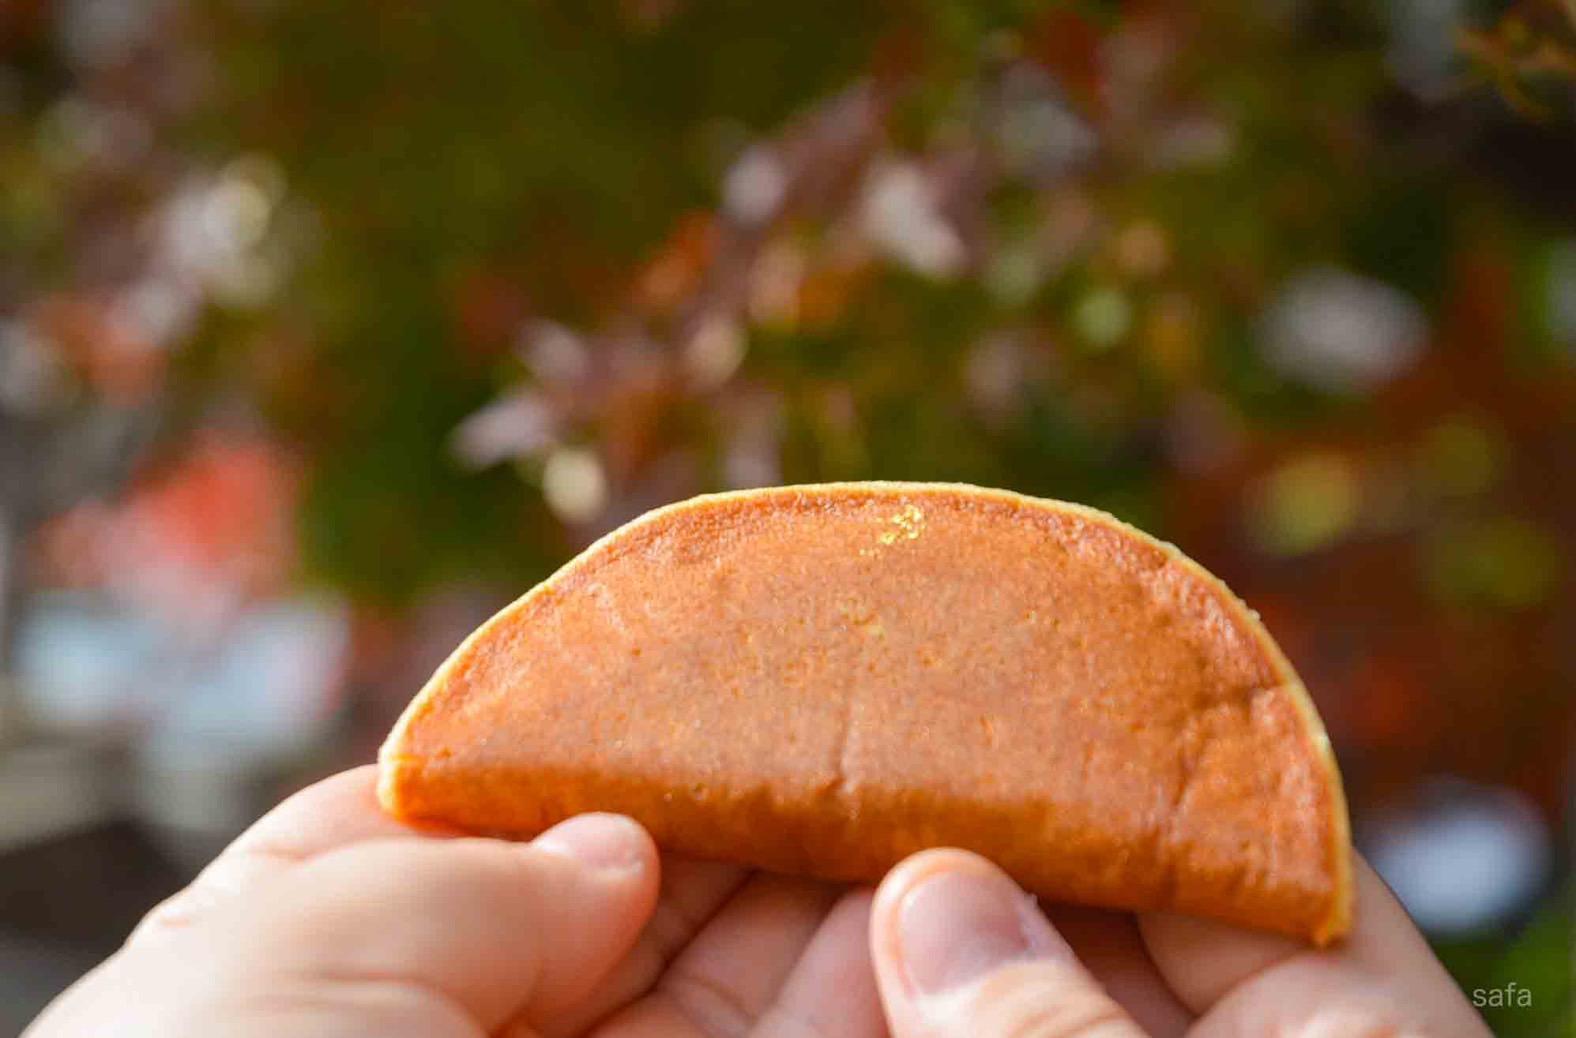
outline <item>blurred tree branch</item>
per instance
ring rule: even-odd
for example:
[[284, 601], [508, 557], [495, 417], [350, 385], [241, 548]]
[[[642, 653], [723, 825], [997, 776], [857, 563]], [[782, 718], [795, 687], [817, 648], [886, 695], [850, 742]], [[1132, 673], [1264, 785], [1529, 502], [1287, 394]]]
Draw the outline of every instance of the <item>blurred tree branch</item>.
[[1514, 109], [1529, 118], [1545, 120], [1554, 117], [1559, 101], [1538, 95], [1552, 85], [1564, 88], [1568, 107], [1576, 109], [1569, 101], [1576, 78], [1576, 0], [1527, 0], [1513, 5], [1491, 28], [1483, 30], [1463, 29], [1460, 33], [1460, 48]]

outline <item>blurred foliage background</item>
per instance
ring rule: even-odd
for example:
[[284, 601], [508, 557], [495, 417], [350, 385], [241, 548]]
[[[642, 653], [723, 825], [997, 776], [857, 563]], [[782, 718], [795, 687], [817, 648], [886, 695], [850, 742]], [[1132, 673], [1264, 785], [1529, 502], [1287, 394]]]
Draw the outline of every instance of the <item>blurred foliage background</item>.
[[[222, 837], [281, 788], [368, 754], [401, 704], [468, 627], [608, 529], [655, 505], [710, 489], [857, 478], [964, 480], [1096, 504], [1180, 544], [1258, 608], [1313, 690], [1338, 746], [1360, 840], [1470, 991], [1532, 986], [1536, 1006], [1485, 1009], [1502, 1034], [1548, 1034], [1571, 1013], [1569, 852], [1576, 616], [1571, 575], [1576, 508], [1576, 10], [1567, 2], [1282, 0], [1272, 3], [822, 2], [304, 3], [293, 0], [10, 0], [0, 5], [0, 717], [18, 797], [10, 846], [126, 815], [157, 834], [157, 853]], [[65, 940], [49, 919], [28, 919], [26, 955]]]

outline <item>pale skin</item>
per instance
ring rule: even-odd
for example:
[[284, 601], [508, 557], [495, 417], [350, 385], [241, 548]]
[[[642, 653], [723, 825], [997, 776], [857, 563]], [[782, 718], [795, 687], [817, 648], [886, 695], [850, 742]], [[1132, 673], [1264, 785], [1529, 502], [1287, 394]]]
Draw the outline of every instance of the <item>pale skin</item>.
[[297, 1036], [695, 1038], [1133, 1038], [1140, 1035], [1471, 1036], [1489, 1034], [1386, 888], [1362, 862], [1358, 863], [1356, 929], [1329, 951], [1198, 919], [1038, 906], [990, 863], [960, 850], [930, 850], [901, 863], [872, 891], [795, 880], [660, 854], [636, 822], [613, 815], [582, 815], [525, 844], [413, 829], [389, 819], [375, 805], [373, 767], [339, 774], [288, 799], [223, 852], [193, 884], [148, 915], [121, 950], [58, 999], [26, 1034], [31, 1038], [78, 1036]]

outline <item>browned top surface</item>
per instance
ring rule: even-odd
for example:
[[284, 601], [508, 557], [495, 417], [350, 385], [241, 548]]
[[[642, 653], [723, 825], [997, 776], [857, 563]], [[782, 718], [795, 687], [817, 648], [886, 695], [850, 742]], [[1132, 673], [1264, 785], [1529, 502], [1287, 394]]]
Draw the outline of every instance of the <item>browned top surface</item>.
[[806, 800], [857, 793], [965, 804], [1046, 820], [1046, 834], [1103, 833], [1120, 853], [1164, 871], [1204, 874], [1221, 888], [1287, 882], [1306, 891], [1331, 888], [1336, 850], [1334, 776], [1297, 701], [1300, 689], [1240, 602], [1177, 553], [1096, 514], [1002, 494], [900, 485], [778, 491], [715, 499], [669, 511], [611, 537], [493, 622], [436, 677], [431, 696], [414, 709], [397, 752], [414, 757], [463, 757], [480, 771], [529, 765], [548, 774], [610, 771], [663, 784], [728, 785], [731, 797]]

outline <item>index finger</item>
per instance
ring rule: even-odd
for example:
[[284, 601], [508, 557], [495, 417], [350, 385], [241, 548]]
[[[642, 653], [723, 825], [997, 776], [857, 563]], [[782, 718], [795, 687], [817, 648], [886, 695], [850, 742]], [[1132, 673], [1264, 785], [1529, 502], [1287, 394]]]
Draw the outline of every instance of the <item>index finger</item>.
[[1278, 935], [1251, 931], [1213, 921], [1168, 914], [1140, 915], [1139, 926], [1156, 968], [1186, 1006], [1202, 1016], [1194, 1033], [1200, 1037], [1220, 1033], [1292, 1033], [1319, 1020], [1339, 1024], [1341, 1032], [1368, 1033], [1357, 1026], [1387, 1024], [1401, 1030], [1447, 1035], [1489, 1035], [1488, 1030], [1440, 964], [1398, 901], [1372, 869], [1354, 853], [1355, 914], [1353, 932], [1341, 943], [1323, 951]]

